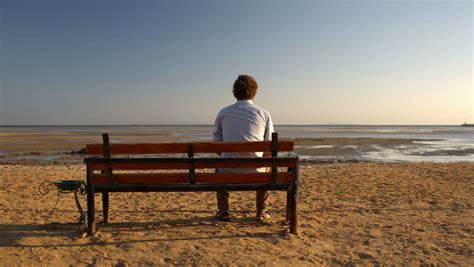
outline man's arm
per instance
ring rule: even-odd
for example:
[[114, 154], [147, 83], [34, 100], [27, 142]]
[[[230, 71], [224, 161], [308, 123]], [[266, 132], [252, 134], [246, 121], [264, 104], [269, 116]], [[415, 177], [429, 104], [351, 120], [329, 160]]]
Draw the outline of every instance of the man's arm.
[[[272, 134], [274, 131], [273, 123], [271, 118], [270, 114], [267, 113], [267, 118], [265, 130], [264, 139], [266, 141], [271, 141]], [[267, 157], [271, 156], [271, 152], [264, 152], [263, 157]]]
[[216, 118], [214, 123], [213, 140], [215, 142], [223, 141], [223, 135], [222, 131], [221, 118], [219, 113]]
[[266, 113], [267, 117], [265, 129], [264, 140], [267, 141], [271, 141], [272, 134], [274, 131], [273, 123], [271, 117], [269, 113]]
[[[218, 142], [223, 141], [222, 127], [221, 123], [221, 119], [220, 114], [218, 114], [215, 120], [214, 127], [213, 136], [213, 140], [214, 142]], [[222, 154], [220, 153], [216, 153], [220, 156]]]

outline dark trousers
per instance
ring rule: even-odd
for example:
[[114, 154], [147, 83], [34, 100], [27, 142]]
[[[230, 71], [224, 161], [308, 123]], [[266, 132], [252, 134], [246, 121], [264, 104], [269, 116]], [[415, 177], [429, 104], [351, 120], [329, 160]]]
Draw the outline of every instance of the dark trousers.
[[[264, 213], [267, 209], [267, 204], [266, 202], [269, 196], [268, 191], [263, 190], [259, 190], [256, 194], [256, 200], [257, 214]], [[217, 203], [219, 211], [229, 211], [229, 191], [223, 190], [219, 191], [217, 191]]]

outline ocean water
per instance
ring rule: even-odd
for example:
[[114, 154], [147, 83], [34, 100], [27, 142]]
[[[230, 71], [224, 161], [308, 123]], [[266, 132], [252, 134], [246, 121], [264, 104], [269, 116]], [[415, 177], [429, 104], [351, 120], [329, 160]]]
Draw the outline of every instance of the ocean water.
[[[415, 141], [411, 144], [398, 145], [392, 146], [370, 145], [366, 152], [354, 159], [362, 160], [392, 162], [403, 161], [422, 162], [420, 161], [441, 162], [474, 161], [474, 127], [448, 126], [400, 126], [396, 125], [390, 126], [366, 126], [344, 125], [342, 126], [280, 126], [278, 129], [282, 136], [288, 136], [294, 138], [325, 138], [329, 137], [336, 138], [384, 138], [407, 139], [418, 139], [423, 141]], [[328, 157], [308, 156], [302, 158], [311, 159], [328, 159]], [[346, 148], [361, 149], [361, 147], [355, 146], [345, 146]], [[343, 160], [348, 158], [340, 157]]]
[[[375, 126], [341, 125], [334, 126], [322, 125], [311, 126], [305, 125], [300, 126], [292, 125], [278, 125], [274, 127], [280, 138], [313, 138], [317, 139], [332, 138], [374, 138], [419, 139], [410, 144], [396, 145], [383, 145], [373, 144], [361, 146], [353, 145], [348, 146], [328, 145], [313, 145], [308, 147], [312, 149], [350, 149], [359, 153], [349, 156], [345, 155], [319, 156], [301, 155], [302, 159], [315, 160], [362, 160], [391, 162], [402, 161], [428, 161], [441, 162], [474, 161], [474, 127], [448, 126]], [[7, 153], [1, 150], [1, 141], [8, 142], [7, 135], [35, 134], [54, 137], [72, 133], [78, 135], [100, 136], [102, 132], [108, 132], [112, 136], [118, 134], [135, 134], [158, 135], [167, 137], [171, 140], [181, 140], [185, 141], [196, 140], [211, 140], [213, 127], [209, 125], [173, 125], [169, 126], [70, 126], [62, 127], [56, 126], [46, 127], [42, 126], [32, 127], [0, 127], [0, 156]], [[71, 138], [70, 143], [81, 141]], [[117, 138], [113, 142], [121, 142]]]
[[331, 137], [338, 137], [359, 138], [363, 137], [376, 138], [399, 138], [422, 139], [438, 139], [458, 141], [458, 142], [465, 143], [474, 144], [474, 127], [448, 126], [278, 126], [277, 129], [283, 136], [287, 136], [295, 138], [310, 137], [316, 138]]

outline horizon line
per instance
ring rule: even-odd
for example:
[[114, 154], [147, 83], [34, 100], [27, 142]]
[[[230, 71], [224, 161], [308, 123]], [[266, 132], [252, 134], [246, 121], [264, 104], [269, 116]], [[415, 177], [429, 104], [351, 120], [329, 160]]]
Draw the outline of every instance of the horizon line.
[[[213, 126], [213, 124], [189, 124], [183, 123], [185, 124], [24, 124], [0, 125], [0, 127], [8, 128], [9, 127], [71, 127], [154, 127], [158, 126], [162, 127], [179, 126]], [[399, 124], [360, 124], [340, 123], [327, 123], [323, 124], [276, 124], [273, 126], [460, 126], [463, 124]]]

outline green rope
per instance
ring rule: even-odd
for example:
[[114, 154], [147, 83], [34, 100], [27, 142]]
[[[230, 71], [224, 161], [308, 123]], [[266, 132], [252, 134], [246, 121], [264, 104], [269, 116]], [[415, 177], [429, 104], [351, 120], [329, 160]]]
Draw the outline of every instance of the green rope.
[[56, 209], [60, 199], [61, 195], [60, 191], [58, 190], [56, 203], [55, 204], [52, 210], [51, 210], [44, 223], [45, 225], [47, 224], [49, 219], [52, 215]]

